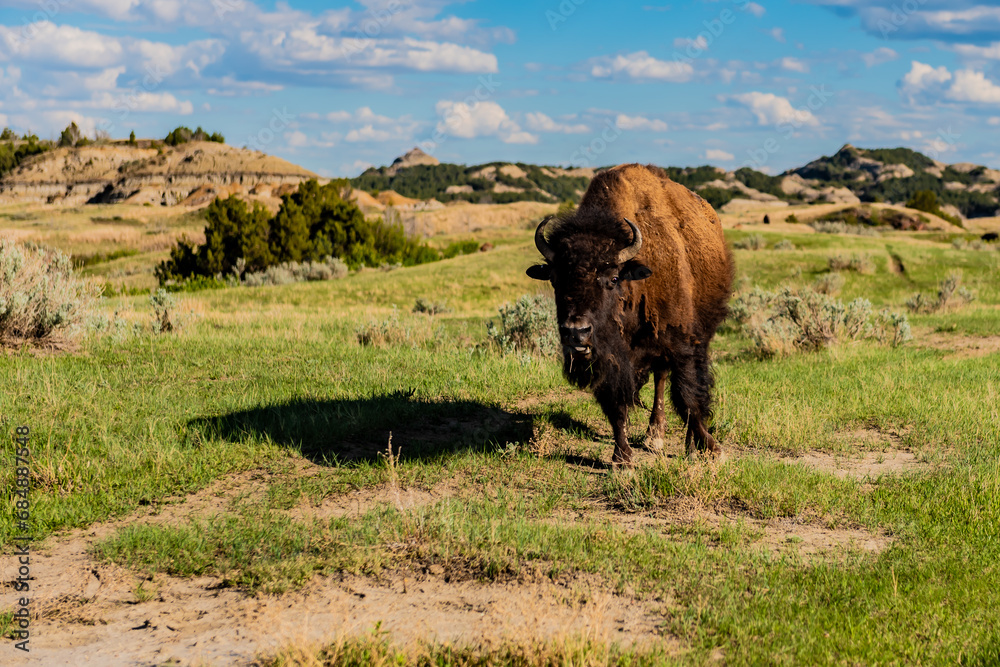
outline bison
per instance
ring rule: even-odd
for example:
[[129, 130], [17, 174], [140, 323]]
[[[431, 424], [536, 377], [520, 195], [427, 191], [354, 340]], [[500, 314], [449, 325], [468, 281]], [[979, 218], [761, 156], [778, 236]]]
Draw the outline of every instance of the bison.
[[712, 376], [708, 345], [726, 314], [733, 276], [733, 262], [717, 214], [704, 199], [673, 181], [658, 167], [628, 163], [595, 175], [576, 212], [552, 222], [551, 215], [536, 228], [535, 242], [546, 263], [530, 267], [526, 273], [532, 278], [551, 281], [555, 294], [565, 377], [576, 386], [591, 390], [613, 428], [615, 447], [611, 463], [630, 465], [633, 458], [627, 435], [627, 411], [639, 402], [639, 391], [653, 373], [655, 393], [645, 444], [650, 450], [662, 450], [665, 431], [664, 392], [669, 373], [672, 405], [687, 425], [686, 451], [721, 454], [721, 448], [705, 426], [711, 415]]

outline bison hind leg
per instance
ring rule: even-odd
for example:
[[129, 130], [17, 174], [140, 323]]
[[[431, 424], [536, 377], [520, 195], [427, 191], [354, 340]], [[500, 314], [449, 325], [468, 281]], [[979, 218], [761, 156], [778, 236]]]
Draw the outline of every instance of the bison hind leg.
[[711, 389], [714, 384], [706, 347], [702, 345], [695, 345], [691, 354], [681, 358], [674, 358], [671, 370], [671, 398], [677, 412], [687, 425], [686, 452], [689, 456], [703, 451], [718, 456], [722, 454], [722, 449], [714, 438], [708, 431], [705, 423], [711, 416]]

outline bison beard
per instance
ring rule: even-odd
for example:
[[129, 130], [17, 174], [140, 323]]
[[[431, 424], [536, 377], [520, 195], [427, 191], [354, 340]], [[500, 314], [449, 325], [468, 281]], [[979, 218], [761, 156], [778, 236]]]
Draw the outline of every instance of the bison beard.
[[529, 268], [529, 277], [553, 281], [564, 354], [563, 371], [569, 382], [592, 392], [614, 429], [615, 447], [612, 463], [631, 463], [631, 452], [626, 431], [628, 410], [639, 403], [638, 392], [652, 373], [655, 381], [654, 402], [645, 441], [651, 449], [661, 449], [665, 430], [665, 389], [669, 377], [671, 403], [687, 425], [686, 452], [704, 451], [720, 455], [721, 449], [705, 427], [711, 416], [711, 391], [713, 383], [708, 352], [709, 343], [720, 322], [725, 318], [733, 273], [731, 255], [725, 243], [717, 215], [702, 198], [671, 181], [661, 169], [636, 165], [623, 165], [596, 175], [576, 212], [553, 225], [546, 239], [547, 218], [536, 230], [536, 244], [547, 263]]

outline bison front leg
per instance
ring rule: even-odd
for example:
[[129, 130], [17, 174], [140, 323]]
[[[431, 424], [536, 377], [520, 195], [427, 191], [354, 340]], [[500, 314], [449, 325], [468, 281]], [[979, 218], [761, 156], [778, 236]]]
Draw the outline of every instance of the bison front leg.
[[689, 456], [700, 451], [709, 452], [717, 456], [722, 456], [722, 449], [707, 429], [705, 423], [711, 416], [711, 390], [713, 382], [706, 349], [698, 345], [691, 356], [681, 359], [674, 359], [671, 375], [671, 395], [674, 406], [680, 416], [687, 423], [686, 452]]
[[604, 412], [612, 426], [615, 444], [615, 448], [612, 457], [612, 465], [632, 465], [632, 451], [628, 441], [628, 408], [626, 403], [610, 399], [606, 402], [599, 399]]
[[667, 378], [666, 370], [655, 370], [654, 375], [654, 400], [648, 428], [646, 434], [644, 443], [647, 449], [654, 452], [659, 452], [663, 450], [666, 427], [665, 409], [665, 390]]

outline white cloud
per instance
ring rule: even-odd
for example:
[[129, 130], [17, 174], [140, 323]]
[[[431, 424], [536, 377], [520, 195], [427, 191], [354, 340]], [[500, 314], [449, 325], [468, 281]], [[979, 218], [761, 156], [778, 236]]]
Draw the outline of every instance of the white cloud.
[[0, 25], [0, 61], [35, 62], [45, 64], [61, 64], [87, 68], [108, 67], [120, 63], [124, 50], [120, 41], [112, 37], [66, 25], [58, 26], [49, 21], [40, 21], [17, 29]]
[[993, 42], [987, 46], [979, 46], [968, 44], [958, 44], [953, 47], [954, 51], [968, 58], [975, 58], [996, 60], [1000, 60], [1000, 42]]
[[755, 17], [760, 18], [766, 13], [766, 9], [761, 5], [755, 2], [751, 2], [746, 6], [745, 10], [751, 12]]
[[955, 102], [981, 104], [1000, 104], [1000, 86], [987, 78], [985, 73], [969, 69], [958, 70], [953, 74], [944, 66], [936, 67], [913, 60], [910, 70], [900, 83], [900, 92], [913, 104], [932, 104], [942, 100]]
[[165, 92], [161, 93], [126, 91], [116, 95], [109, 92], [97, 93], [87, 106], [108, 111], [152, 112], [173, 113], [181, 115], [191, 115], [195, 109], [190, 101], [180, 101], [173, 94]]
[[474, 73], [493, 73], [498, 71], [497, 59], [495, 55], [457, 44], [418, 40], [408, 37], [400, 40], [343, 38], [318, 33], [316, 24], [295, 27], [288, 30], [269, 30], [241, 33], [241, 39], [245, 47], [260, 58], [263, 64], [287, 68], [308, 64], [327, 63], [366, 68], [400, 68], [421, 71], [440, 71]]
[[960, 70], [955, 73], [955, 78], [951, 87], [947, 92], [947, 98], [954, 101], [990, 104], [1000, 104], [1000, 86], [987, 79], [984, 73], [971, 70]]
[[[354, 124], [354, 128], [348, 130], [343, 140], [350, 143], [369, 142], [381, 142], [393, 140], [407, 140], [413, 137], [420, 124], [409, 115], [396, 118], [377, 114], [369, 107], [361, 107], [353, 112], [345, 111], [334, 111], [321, 115], [317, 113], [302, 113], [302, 119], [339, 124]], [[341, 140], [339, 134], [324, 133], [324, 138], [328, 144]]]
[[305, 133], [295, 130], [297, 131], [289, 132], [284, 135], [289, 147], [296, 148], [305, 147], [310, 145], [309, 137]]
[[395, 137], [391, 131], [382, 129], [375, 129], [372, 124], [367, 124], [360, 128], [350, 130], [345, 137], [345, 141], [352, 143], [363, 142], [382, 142], [391, 140]]
[[441, 119], [437, 125], [437, 131], [457, 137], [469, 139], [486, 136], [496, 136], [506, 143], [515, 144], [533, 144], [538, 142], [538, 137], [522, 130], [520, 126], [512, 120], [500, 105], [492, 101], [482, 101], [471, 104], [446, 100], [437, 102], [436, 109]]
[[802, 60], [792, 57], [783, 57], [779, 63], [782, 69], [789, 71], [804, 73], [809, 73], [809, 66]]
[[707, 149], [703, 157], [708, 160], [723, 161], [731, 161], [735, 159], [734, 155], [723, 150], [717, 149]]
[[910, 71], [905, 75], [900, 85], [901, 92], [912, 102], [928, 93], [934, 93], [939, 94], [943, 93], [945, 84], [954, 78], [945, 66], [936, 67], [916, 61], [912, 61]]
[[591, 75], [597, 78], [616, 78], [622, 76], [637, 80], [651, 80], [673, 82], [685, 82], [691, 79], [694, 71], [690, 64], [683, 62], [671, 62], [659, 60], [652, 57], [644, 50], [631, 54], [599, 59], [591, 68]]
[[623, 130], [629, 130], [663, 132], [668, 131], [668, 125], [664, 121], [656, 119], [650, 119], [640, 116], [630, 116], [623, 114], [619, 114], [616, 119], [616, 125]]
[[541, 112], [530, 112], [525, 114], [526, 123], [529, 130], [541, 132], [552, 132], [570, 134], [579, 134], [588, 132], [591, 129], [585, 124], [574, 124], [558, 122]]
[[744, 105], [756, 116], [759, 125], [768, 125], [791, 124], [797, 126], [805, 125], [815, 127], [821, 125], [818, 120], [808, 109], [795, 109], [787, 98], [781, 97], [771, 93], [752, 92], [744, 94], [736, 95], [731, 98]]
[[1000, 126], [1000, 117], [990, 117], [987, 121], [988, 125], [993, 126]]
[[673, 47], [676, 49], [686, 49], [690, 47], [699, 51], [704, 51], [709, 47], [709, 43], [704, 35], [698, 35], [696, 39], [686, 38], [676, 38], [673, 43]]
[[786, 43], [786, 38], [784, 34], [784, 29], [780, 27], [773, 27], [769, 32], [773, 39], [780, 43]]
[[881, 47], [870, 53], [865, 53], [861, 56], [866, 66], [870, 68], [882, 64], [898, 59], [898, 53], [891, 48]]

